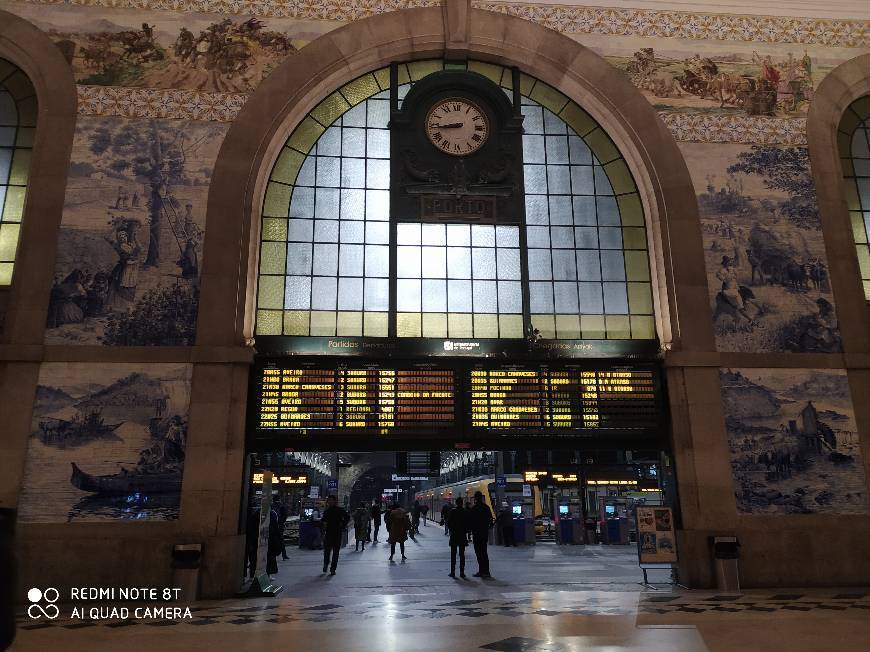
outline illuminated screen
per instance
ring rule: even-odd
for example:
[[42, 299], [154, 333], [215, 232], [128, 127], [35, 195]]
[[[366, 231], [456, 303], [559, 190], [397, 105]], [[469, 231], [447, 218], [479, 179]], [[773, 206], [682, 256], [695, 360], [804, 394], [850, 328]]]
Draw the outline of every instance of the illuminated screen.
[[559, 511], [560, 515], [567, 515], [569, 510], [567, 505], [560, 505], [559, 507]]
[[472, 428], [492, 430], [519, 430], [550, 435], [566, 431], [609, 429], [624, 430], [654, 428], [657, 424], [656, 380], [652, 369], [593, 369], [574, 367], [509, 367], [492, 369], [476, 364], [471, 371], [470, 384]]
[[512, 511], [513, 515], [520, 516], [522, 513], [522, 507], [519, 505], [513, 505], [512, 507]]
[[407, 368], [387, 368], [380, 366], [339, 366], [335, 368], [316, 367], [299, 364], [294, 366], [266, 366], [260, 371], [258, 386], [257, 427], [261, 430], [278, 430], [306, 434], [331, 431], [351, 435], [366, 435], [439, 430], [453, 427], [455, 422], [455, 380], [453, 370], [427, 367]]
[[[652, 365], [623, 366], [564, 364], [499, 365], [473, 360], [440, 361], [436, 364], [408, 364], [295, 358], [262, 360], [254, 370], [251, 424], [254, 435], [262, 439], [332, 437], [449, 438], [460, 441], [517, 435], [528, 437], [546, 436], [651, 435], [661, 432], [657, 370]], [[554, 478], [557, 482], [576, 483], [576, 476], [566, 475]]]

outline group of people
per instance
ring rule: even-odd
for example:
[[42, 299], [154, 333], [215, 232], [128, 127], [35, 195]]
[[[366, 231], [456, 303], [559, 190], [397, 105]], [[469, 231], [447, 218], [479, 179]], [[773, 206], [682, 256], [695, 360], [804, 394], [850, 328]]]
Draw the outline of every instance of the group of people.
[[[398, 543], [402, 562], [407, 561], [405, 542], [419, 532], [420, 519], [427, 525], [427, 507], [416, 501], [411, 509], [407, 510], [394, 503], [382, 510], [381, 505], [375, 501], [370, 504], [363, 502], [350, 514], [338, 504], [335, 495], [329, 495], [326, 501], [326, 508], [320, 518], [323, 546], [323, 573], [336, 574], [343, 533], [352, 520], [357, 550], [365, 550], [365, 543], [377, 543], [381, 525], [386, 527], [390, 549], [389, 561], [393, 563]], [[465, 505], [464, 498], [457, 498], [441, 512], [451, 552], [451, 566], [449, 577], [456, 578], [457, 557], [459, 562], [459, 577], [467, 579], [465, 550], [469, 543], [473, 544], [479, 570], [473, 577], [491, 578], [487, 548], [490, 528], [495, 524], [492, 512], [480, 491], [474, 495], [473, 504]], [[271, 576], [277, 573], [277, 556], [287, 559], [283, 536], [283, 528], [288, 515], [287, 507], [276, 496], [270, 506], [266, 573]], [[249, 515], [247, 533], [247, 558], [249, 575], [254, 577], [260, 526], [260, 510], [255, 508]]]

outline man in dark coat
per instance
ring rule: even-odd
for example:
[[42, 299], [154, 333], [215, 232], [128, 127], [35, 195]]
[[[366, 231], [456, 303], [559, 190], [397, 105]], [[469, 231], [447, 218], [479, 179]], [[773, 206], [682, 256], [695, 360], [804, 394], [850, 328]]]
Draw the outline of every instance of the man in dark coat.
[[502, 533], [503, 546], [507, 547], [512, 546], [516, 547], [513, 522], [513, 515], [510, 509], [506, 507], [500, 511], [497, 521]]
[[288, 558], [284, 541], [284, 532], [287, 520], [290, 512], [277, 494], [273, 497], [272, 509], [277, 512], [278, 520], [278, 527], [280, 539], [280, 550], [283, 560], [287, 560]]
[[448, 511], [449, 527], [450, 534], [449, 539], [449, 543], [451, 551], [451, 571], [448, 575], [455, 579], [456, 558], [458, 553], [460, 564], [460, 577], [466, 580], [465, 569], [465, 549], [467, 545], [468, 511], [463, 508], [463, 499], [459, 496], [456, 500], [456, 507]]
[[371, 515], [373, 527], [373, 542], [378, 542], [378, 534], [382, 520], [381, 505], [374, 500], [371, 509]]
[[278, 506], [273, 502], [269, 514], [269, 523], [266, 572], [270, 577], [278, 573], [277, 556], [281, 552], [283, 540], [282, 529], [279, 522]]
[[479, 567], [479, 571], [473, 576], [491, 579], [487, 547], [489, 530], [493, 523], [492, 510], [485, 504], [483, 494], [479, 491], [474, 494], [474, 505], [469, 511], [469, 524], [473, 540], [473, 544]]
[[451, 504], [447, 501], [443, 506], [441, 510], [441, 514], [442, 520], [445, 530], [445, 535], [449, 535], [449, 515], [452, 508]]
[[337, 499], [333, 494], [327, 497], [327, 507], [322, 516], [321, 525], [323, 532], [323, 545], [324, 553], [323, 572], [326, 573], [328, 568], [331, 575], [335, 575], [342, 538], [342, 534], [346, 527], [350, 518], [346, 510], [337, 506]]

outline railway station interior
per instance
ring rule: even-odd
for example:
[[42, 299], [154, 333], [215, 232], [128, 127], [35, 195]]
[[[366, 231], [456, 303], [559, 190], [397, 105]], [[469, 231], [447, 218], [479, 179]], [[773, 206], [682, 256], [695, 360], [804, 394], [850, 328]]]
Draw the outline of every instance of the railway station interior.
[[[870, 497], [870, 55], [870, 6], [857, 0], [258, 0], [170, 2], [163, 0], [0, 0], [0, 649], [257, 649], [566, 651], [571, 650], [857, 650], [870, 648]], [[449, 576], [452, 542], [441, 511], [459, 498], [476, 504], [466, 521], [477, 526], [466, 548], [467, 578]], [[324, 550], [339, 550], [335, 575], [323, 569]], [[390, 541], [407, 538], [390, 560]]]

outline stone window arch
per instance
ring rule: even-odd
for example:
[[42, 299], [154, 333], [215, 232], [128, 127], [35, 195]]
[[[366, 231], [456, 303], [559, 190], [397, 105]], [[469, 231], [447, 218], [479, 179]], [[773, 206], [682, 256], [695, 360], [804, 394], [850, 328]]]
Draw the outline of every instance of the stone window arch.
[[[655, 339], [650, 269], [643, 209], [635, 183], [623, 157], [606, 132], [582, 108], [553, 87], [526, 74], [520, 80], [525, 127], [524, 144], [526, 225], [513, 227], [399, 224], [395, 248], [389, 246], [389, 68], [381, 68], [343, 85], [312, 109], [292, 132], [274, 162], [263, 204], [256, 320], [256, 335], [386, 337], [392, 319], [399, 337], [520, 338], [535, 330], [545, 339]], [[420, 78], [458, 64], [431, 58], [400, 65], [399, 98]], [[472, 60], [459, 65], [482, 75], [511, 92], [510, 68]], [[398, 259], [398, 279], [388, 278], [390, 256]], [[389, 311], [389, 292], [396, 292], [396, 312]], [[528, 288], [528, 304], [523, 303], [522, 283]], [[520, 228], [529, 246], [520, 249]]]
[[26, 197], [31, 155], [36, 129], [37, 107], [36, 93], [30, 80], [24, 72], [7, 60], [0, 58], [0, 286], [11, 285]]

